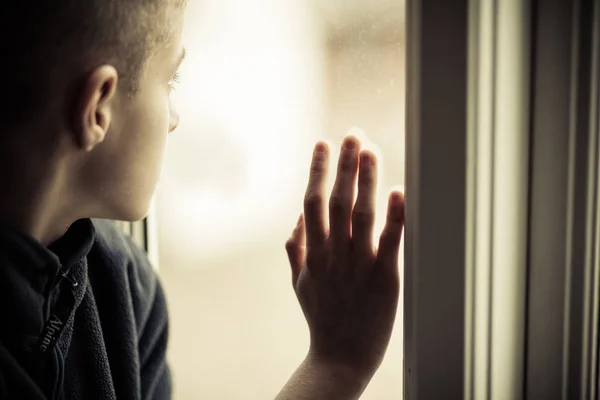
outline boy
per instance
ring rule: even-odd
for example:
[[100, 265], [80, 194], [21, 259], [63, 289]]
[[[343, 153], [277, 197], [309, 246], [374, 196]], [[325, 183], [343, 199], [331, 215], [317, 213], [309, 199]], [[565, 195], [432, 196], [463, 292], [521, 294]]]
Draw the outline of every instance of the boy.
[[[9, 100], [1, 109], [3, 125], [0, 137], [0, 291], [0, 399], [170, 399], [171, 383], [166, 357], [168, 322], [164, 293], [144, 254], [105, 220], [141, 220], [146, 214], [157, 180], [168, 133], [176, 129], [178, 118], [169, 101], [173, 78], [183, 57], [181, 34], [185, 3], [181, 0], [35, 0], [27, 2], [4, 1], [0, 18], [3, 89]], [[286, 247], [292, 269], [292, 283], [309, 325], [311, 339], [306, 358], [279, 394], [278, 399], [358, 399], [382, 361], [391, 334], [399, 293], [398, 253], [403, 222], [403, 196], [399, 193], [391, 193], [386, 224], [376, 251], [372, 242], [376, 165], [374, 155], [361, 149], [357, 139], [350, 137], [344, 141], [327, 220], [324, 187], [329, 150], [323, 142], [315, 147], [303, 213]], [[354, 185], [358, 175], [358, 198], [353, 206]]]

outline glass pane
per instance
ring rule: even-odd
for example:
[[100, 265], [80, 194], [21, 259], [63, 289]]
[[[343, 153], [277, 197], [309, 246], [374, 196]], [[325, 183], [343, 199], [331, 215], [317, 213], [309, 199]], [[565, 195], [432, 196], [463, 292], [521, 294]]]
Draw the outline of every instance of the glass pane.
[[[380, 180], [378, 231], [382, 228], [387, 193], [404, 180], [404, 2], [400, 0], [207, 0], [189, 3], [184, 40], [188, 55], [181, 69], [181, 83], [173, 96], [182, 118], [179, 128], [170, 138], [166, 164], [156, 198], [159, 241], [160, 271], [169, 301], [172, 329], [169, 356], [175, 380], [175, 399], [272, 399], [305, 356], [308, 346], [308, 329], [292, 289], [290, 271], [284, 247], [302, 207], [312, 149], [316, 140], [325, 139], [331, 143], [335, 165], [341, 140], [351, 129], [379, 154], [382, 173]], [[380, 400], [402, 398], [402, 304], [386, 359], [363, 398]]]

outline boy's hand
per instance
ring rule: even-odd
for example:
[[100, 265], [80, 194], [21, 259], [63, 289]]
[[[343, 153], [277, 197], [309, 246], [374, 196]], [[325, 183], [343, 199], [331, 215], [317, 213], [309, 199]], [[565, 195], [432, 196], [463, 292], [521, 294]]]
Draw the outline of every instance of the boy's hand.
[[[292, 235], [285, 245], [292, 269], [293, 285], [310, 329], [310, 363], [328, 367], [353, 380], [369, 380], [381, 364], [389, 342], [396, 314], [399, 292], [398, 254], [404, 221], [404, 199], [402, 194], [395, 192], [390, 195], [385, 227], [380, 237], [378, 250], [373, 247], [373, 235], [375, 212], [375, 191], [377, 172], [375, 156], [371, 152], [361, 151], [358, 139], [347, 136], [342, 147], [335, 184], [329, 203], [329, 224], [327, 224], [325, 190], [329, 151], [325, 143], [318, 143], [314, 152], [304, 206], [304, 210]], [[352, 203], [358, 174], [358, 194], [356, 204]]]

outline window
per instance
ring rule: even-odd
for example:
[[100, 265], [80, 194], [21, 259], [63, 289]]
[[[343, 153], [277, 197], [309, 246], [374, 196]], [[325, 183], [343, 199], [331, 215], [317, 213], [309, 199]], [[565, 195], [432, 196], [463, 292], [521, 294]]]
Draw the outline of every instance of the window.
[[[379, 232], [382, 226], [387, 194], [393, 185], [404, 184], [404, 4], [402, 0], [288, 0], [214, 0], [189, 3], [184, 40], [188, 55], [181, 71], [181, 83], [173, 96], [182, 117], [179, 129], [170, 139], [166, 162], [156, 199], [156, 212], [160, 273], [167, 292], [171, 316], [170, 360], [174, 374], [175, 398], [246, 399], [272, 399], [294, 371], [308, 350], [308, 329], [290, 284], [290, 272], [284, 246], [301, 210], [312, 147], [319, 138], [330, 141], [336, 159], [341, 139], [351, 130], [381, 156]], [[363, 399], [401, 399], [403, 346], [402, 311], [400, 311], [387, 357]]]
[[[407, 206], [403, 315], [399, 315], [387, 359], [363, 399], [466, 398], [557, 399], [597, 397], [599, 374], [600, 225], [598, 100], [599, 86], [600, 0], [540, 2], [461, 0], [407, 0], [406, 11], [406, 182]], [[281, 246], [299, 211], [311, 144], [323, 136], [337, 144], [349, 126], [361, 127], [378, 146], [386, 164], [382, 192], [403, 181], [404, 5], [393, 1], [330, 0], [285, 2], [263, 0], [244, 5], [242, 1], [212, 2], [190, 13], [190, 23], [200, 30], [187, 38], [197, 59], [187, 64], [180, 99], [195, 120], [188, 119], [172, 142], [164, 183], [157, 198], [162, 274], [171, 300], [174, 328], [171, 356], [175, 369], [178, 398], [269, 398], [286, 380], [306, 349], [307, 330], [288, 284], [287, 264]], [[199, 157], [208, 147], [212, 158]], [[269, 195], [260, 199], [253, 188]]]

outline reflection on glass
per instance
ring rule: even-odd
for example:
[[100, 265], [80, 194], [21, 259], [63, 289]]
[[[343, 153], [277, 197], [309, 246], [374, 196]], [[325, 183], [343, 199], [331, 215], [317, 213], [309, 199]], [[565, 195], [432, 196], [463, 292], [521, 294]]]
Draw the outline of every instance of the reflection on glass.
[[[166, 163], [156, 199], [160, 256], [160, 270], [170, 304], [172, 327], [170, 353], [177, 399], [272, 399], [306, 354], [309, 333], [291, 287], [284, 244], [301, 210], [313, 144], [321, 138], [329, 141], [336, 157], [342, 138], [351, 130], [382, 158], [378, 226], [382, 228], [386, 196], [393, 185], [404, 183], [404, 5], [402, 0], [206, 0], [189, 4], [184, 41], [188, 56], [181, 70], [181, 83], [173, 96], [182, 118], [178, 131], [171, 136]], [[401, 397], [402, 355], [401, 310], [387, 357], [363, 399], [396, 399]]]

